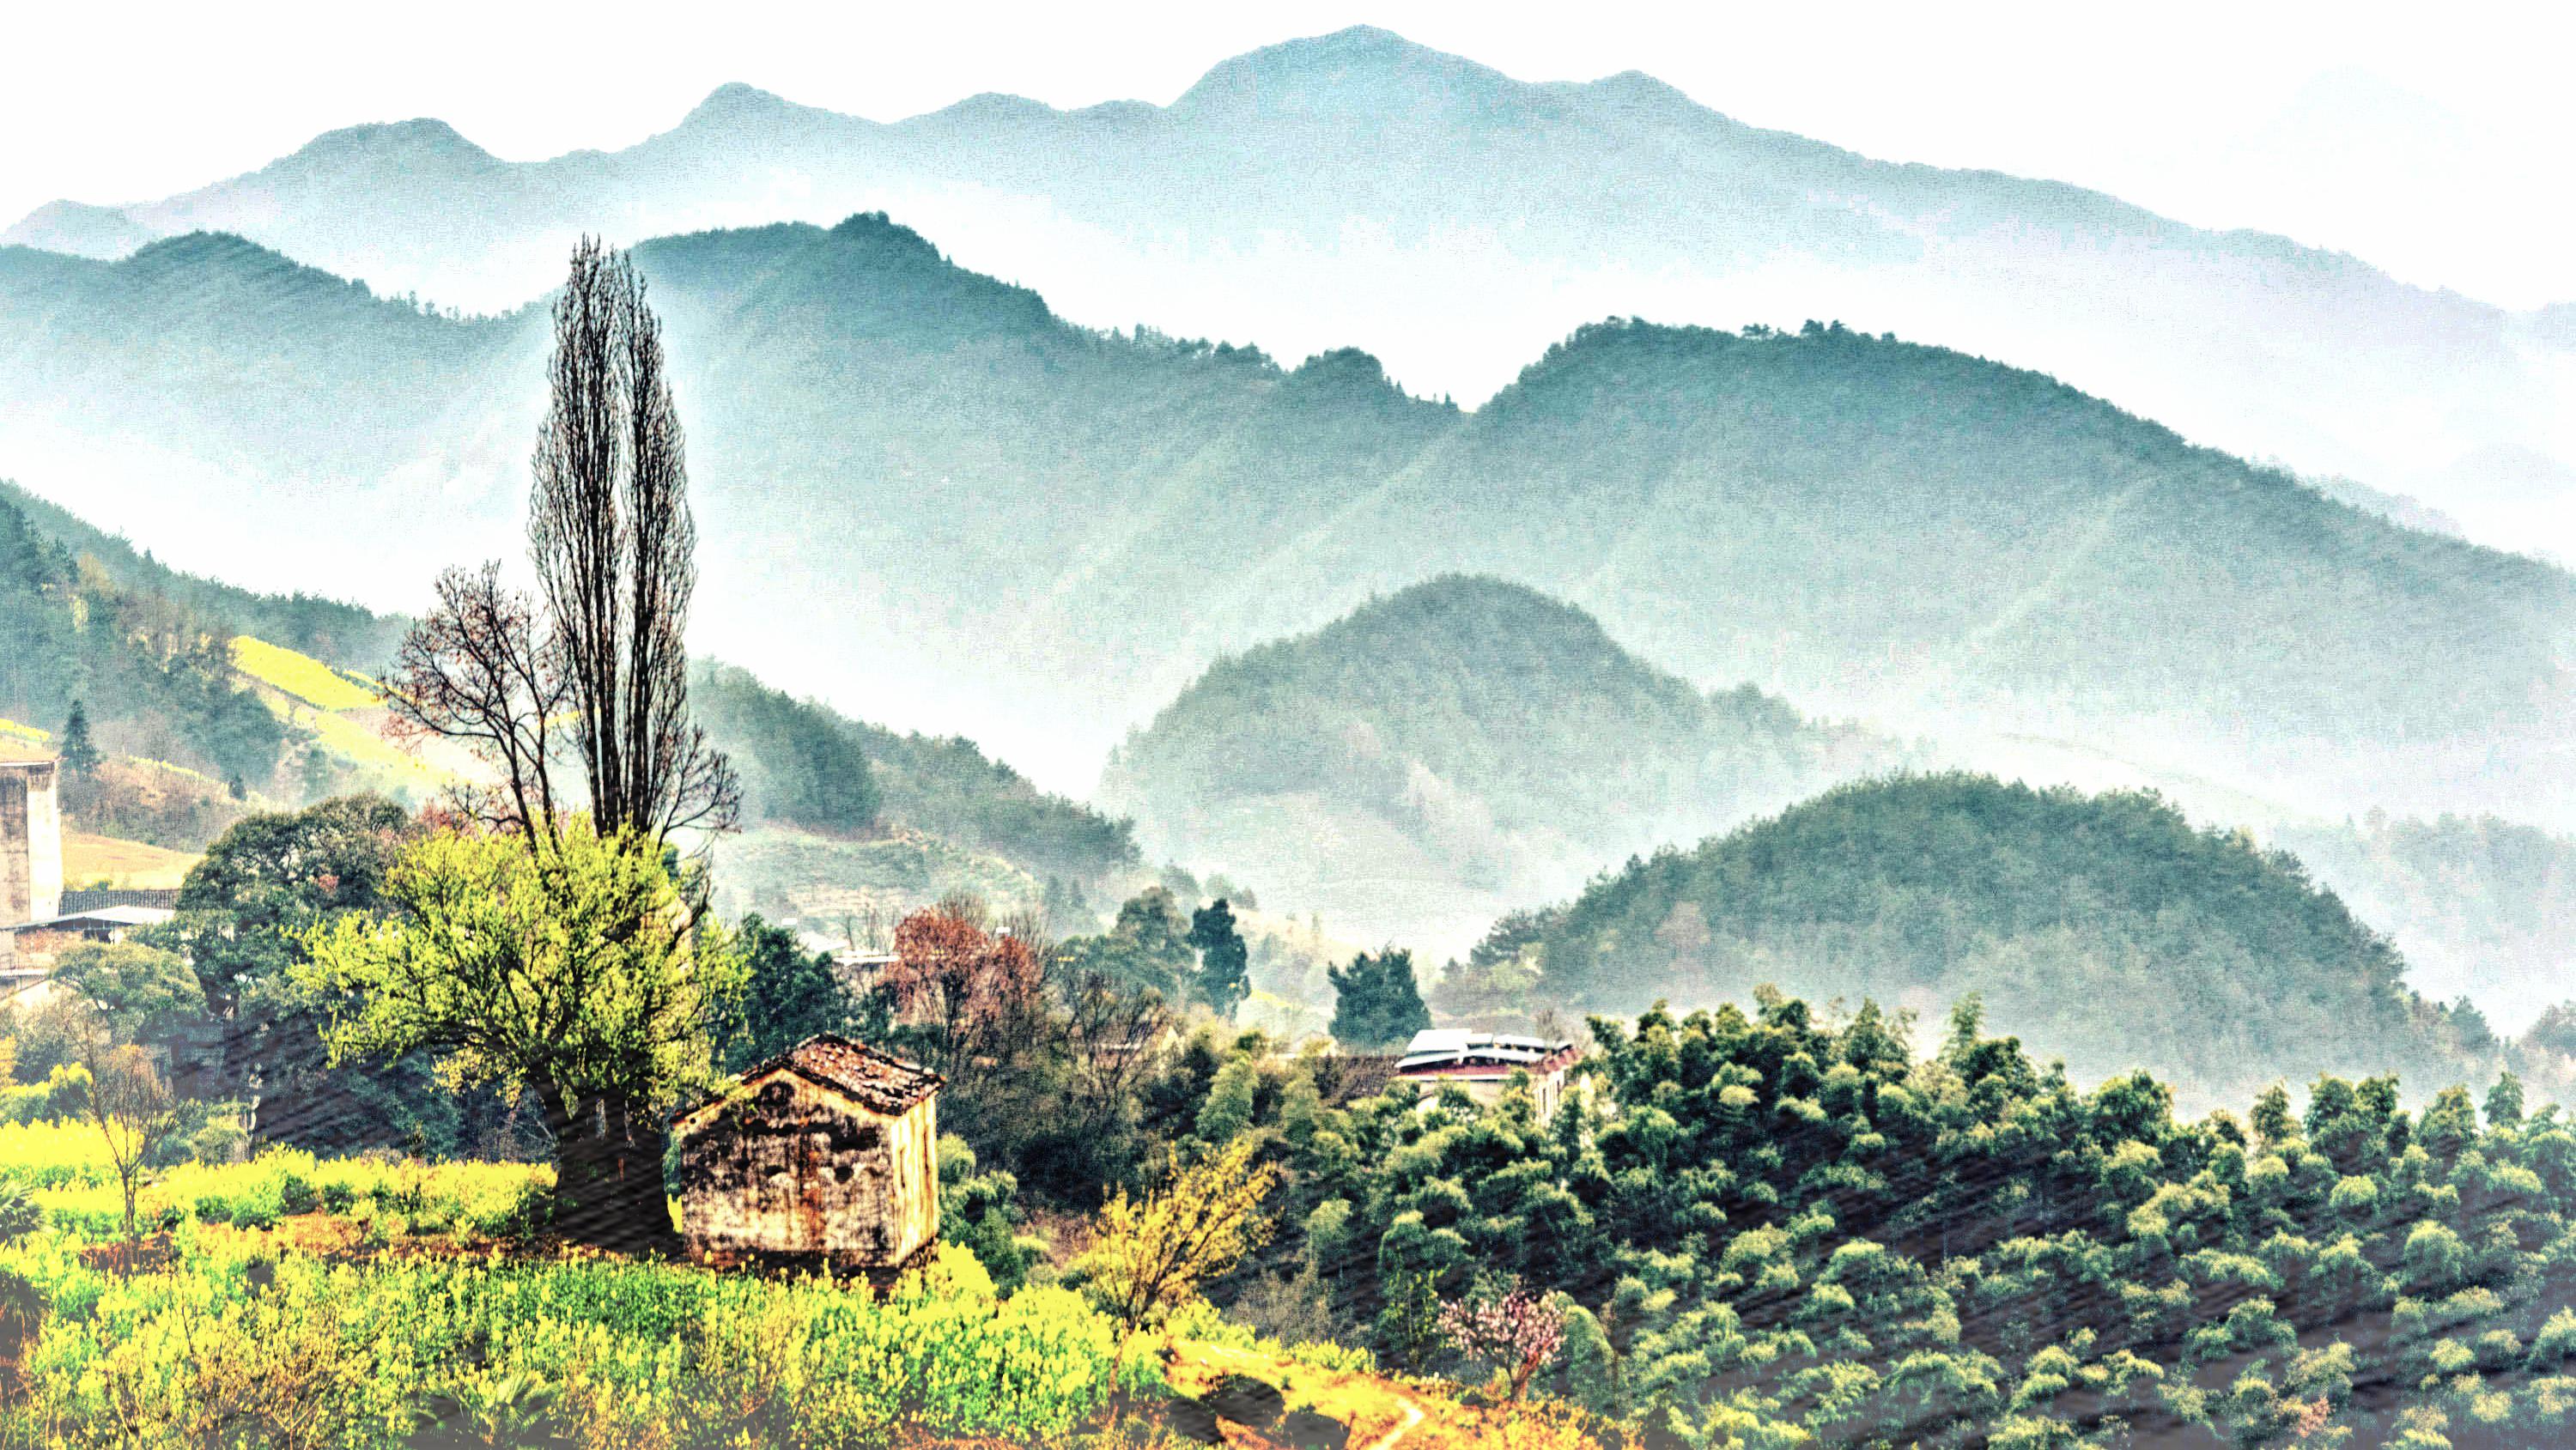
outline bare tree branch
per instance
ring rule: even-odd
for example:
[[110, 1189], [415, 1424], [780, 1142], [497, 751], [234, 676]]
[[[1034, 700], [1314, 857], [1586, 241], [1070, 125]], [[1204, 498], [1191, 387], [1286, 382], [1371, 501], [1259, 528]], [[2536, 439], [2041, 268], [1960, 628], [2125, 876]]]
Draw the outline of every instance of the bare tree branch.
[[570, 702], [569, 715], [593, 817], [603, 831], [629, 830], [658, 841], [681, 828], [727, 831], [738, 822], [742, 794], [736, 773], [688, 718], [685, 630], [695, 582], [695, 527], [687, 504], [684, 438], [668, 378], [659, 322], [646, 302], [644, 283], [627, 256], [584, 238], [554, 309], [555, 346], [550, 368], [550, 406], [536, 446], [528, 536]]

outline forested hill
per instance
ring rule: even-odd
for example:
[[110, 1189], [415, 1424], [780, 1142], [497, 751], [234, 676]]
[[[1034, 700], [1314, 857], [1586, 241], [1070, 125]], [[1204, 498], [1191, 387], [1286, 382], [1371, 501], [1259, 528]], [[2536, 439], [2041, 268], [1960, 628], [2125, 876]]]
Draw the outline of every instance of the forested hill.
[[0, 506], [16, 510], [29, 526], [81, 559], [95, 563], [109, 579], [126, 590], [178, 602], [231, 628], [345, 668], [367, 672], [379, 671], [394, 655], [406, 621], [338, 600], [303, 593], [263, 594], [170, 568], [120, 534], [110, 533], [5, 479], [0, 479]]
[[1129, 823], [1109, 819], [1087, 806], [1040, 791], [1007, 764], [990, 758], [971, 740], [903, 734], [847, 718], [823, 705], [768, 687], [744, 670], [703, 660], [691, 672], [692, 707], [715, 741], [738, 764], [754, 821], [847, 838], [899, 825], [1005, 859], [1038, 879], [1054, 876], [1087, 885], [1142, 865]]
[[[0, 481], [0, 728], [0, 744], [55, 750], [73, 703], [80, 703], [101, 751], [180, 766], [273, 799], [352, 785], [323, 766], [303, 774], [298, 754], [369, 746], [371, 732], [356, 726], [307, 739], [323, 711], [258, 687], [232, 656], [235, 637], [248, 635], [363, 674], [389, 666], [406, 621], [328, 599], [260, 594], [170, 569], [122, 538]], [[764, 685], [745, 672], [703, 661], [692, 674], [695, 713], [742, 769], [752, 823], [848, 837], [900, 826], [1009, 861], [1040, 879], [1053, 874], [1086, 885], [1140, 863], [1127, 825], [1037, 788], [966, 739], [906, 735], [852, 720]], [[192, 848], [204, 842], [174, 823], [163, 844]]]
[[1508, 919], [1478, 954], [1485, 959], [1537, 956], [1541, 998], [1620, 1012], [1666, 997], [1681, 1007], [1743, 998], [1765, 983], [1815, 1001], [1868, 999], [1934, 1012], [1981, 993], [1994, 1025], [2064, 1057], [2080, 1082], [2144, 1067], [2203, 1100], [2246, 1096], [2279, 1079], [2303, 1084], [2323, 1072], [2402, 1072], [2413, 1081], [2446, 1082], [2491, 1065], [2499, 1049], [2481, 1018], [2424, 1002], [2408, 989], [2397, 950], [2311, 882], [2294, 857], [2260, 851], [2242, 835], [2195, 829], [2153, 795], [2040, 790], [1959, 773], [1856, 782], [1688, 851], [1666, 851], [1603, 878], [1565, 906]]
[[[974, 737], [1054, 782], [1078, 782], [1125, 732], [1221, 656], [1324, 624], [1376, 595], [1452, 570], [1516, 579], [1588, 610], [1621, 642], [1696, 682], [1749, 681], [1820, 713], [1875, 716], [1913, 734], [1996, 727], [2087, 739], [2157, 769], [2332, 810], [2576, 812], [2549, 754], [2569, 726], [2576, 584], [2549, 566], [2398, 528], [2028, 371], [1833, 327], [1743, 335], [1618, 321], [1577, 332], [1475, 413], [1405, 396], [1366, 355], [1337, 351], [1288, 370], [1249, 350], [1072, 328], [1029, 292], [962, 270], [902, 225], [865, 215], [830, 229], [790, 225], [665, 239], [638, 248], [668, 325], [706, 545], [700, 640], [757, 673], [845, 696], [892, 673], [907, 680], [889, 723]], [[12, 445], [84, 463], [118, 517], [166, 515], [199, 550], [295, 562], [298, 587], [363, 592], [483, 555], [516, 508], [539, 382], [543, 319], [452, 320], [367, 296], [237, 241], [183, 237], [111, 264], [0, 249], [0, 382], [31, 418]], [[778, 629], [777, 599], [799, 599], [799, 630]]]
[[1627, 653], [1589, 615], [1523, 586], [1485, 577], [1446, 576], [1371, 602], [1318, 632], [1264, 645], [1214, 665], [1120, 749], [1104, 777], [1102, 798], [1135, 814], [1156, 849], [1280, 891], [1366, 938], [1394, 937], [1434, 950], [1477, 929], [1452, 920], [1573, 887], [1600, 863], [1776, 808], [1845, 774], [1893, 759], [1885, 744], [1855, 730], [1822, 728], [1751, 686], [1707, 694]]
[[886, 208], [943, 238], [978, 269], [1030, 283], [1086, 321], [1225, 336], [1289, 357], [1344, 344], [1370, 348], [1419, 390], [1480, 399], [1508, 382], [1518, 363], [1586, 319], [1615, 314], [1726, 324], [1837, 316], [2046, 369], [2212, 441], [2427, 497], [2498, 538], [2567, 538], [2553, 510], [2558, 386], [2507, 313], [2469, 298], [2402, 285], [2362, 260], [2259, 233], [2201, 231], [2100, 193], [2051, 181], [1871, 160], [1828, 142], [1744, 124], [1634, 70], [1584, 84], [1532, 83], [1362, 26], [1224, 60], [1167, 107], [1124, 101], [1070, 111], [992, 94], [892, 124], [815, 109], [739, 84], [723, 86], [667, 131], [624, 149], [504, 162], [434, 118], [347, 127], [249, 174], [138, 207], [51, 207], [2, 233], [10, 241], [111, 256], [146, 236], [230, 230], [327, 269], [486, 310], [516, 305], [559, 278], [567, 239], [601, 230], [624, 242], [687, 227], [833, 219]]
[[0, 719], [17, 727], [0, 734], [0, 742], [16, 745], [64, 731], [75, 705], [81, 707], [94, 748], [177, 763], [236, 786], [263, 783], [278, 766], [286, 732], [266, 707], [234, 681], [229, 647], [233, 630], [179, 601], [134, 589], [83, 562], [6, 497], [0, 495]]

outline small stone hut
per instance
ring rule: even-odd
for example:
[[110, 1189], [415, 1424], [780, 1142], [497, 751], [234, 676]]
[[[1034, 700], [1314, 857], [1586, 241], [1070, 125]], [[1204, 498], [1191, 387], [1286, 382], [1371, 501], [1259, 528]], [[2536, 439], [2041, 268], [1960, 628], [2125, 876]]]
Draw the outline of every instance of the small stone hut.
[[936, 1242], [938, 1218], [936, 1102], [940, 1075], [848, 1038], [825, 1034], [743, 1073], [739, 1087], [682, 1112], [675, 1121], [684, 1238], [691, 1256], [718, 1266], [823, 1267], [835, 1272], [887, 1276], [925, 1254]]

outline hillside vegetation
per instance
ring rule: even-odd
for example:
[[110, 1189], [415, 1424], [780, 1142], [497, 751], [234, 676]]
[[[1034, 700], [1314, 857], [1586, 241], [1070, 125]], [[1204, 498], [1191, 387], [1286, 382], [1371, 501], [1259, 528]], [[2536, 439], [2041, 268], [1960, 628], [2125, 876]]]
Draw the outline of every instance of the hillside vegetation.
[[[1438, 947], [1438, 931], [1479, 906], [1569, 890], [1605, 861], [1773, 809], [1892, 752], [1857, 731], [1818, 727], [1752, 686], [1706, 694], [1623, 651], [1587, 614], [1524, 587], [1489, 578], [1449, 576], [1374, 601], [1318, 632], [1261, 646], [1215, 664], [1118, 751], [1103, 780], [1103, 798], [1135, 813], [1159, 851], [1220, 868], [1329, 915], [1349, 930]], [[1413, 889], [1390, 899], [1390, 880]]]
[[1855, 782], [1687, 851], [1667, 850], [1603, 877], [1566, 905], [1505, 919], [1477, 957], [1536, 966], [1536, 999], [1622, 1012], [1665, 997], [1684, 1008], [1742, 999], [1764, 983], [1816, 1001], [1866, 998], [1933, 1012], [1978, 993], [1996, 1025], [2063, 1057], [2079, 1082], [2142, 1068], [2178, 1083], [2198, 1101], [2244, 1097], [2277, 1080], [2394, 1071], [2435, 1081], [2495, 1060], [2499, 1047], [2474, 1009], [2454, 1013], [2417, 997], [2394, 947], [2311, 881], [2294, 857], [2260, 851], [2243, 835], [2196, 829], [2154, 795], [2043, 790], [1950, 773]]
[[2408, 1112], [2396, 1077], [2316, 1079], [2302, 1101], [2277, 1088], [2196, 1121], [2175, 1116], [2171, 1087], [2142, 1072], [2086, 1090], [2034, 1058], [2057, 1044], [1986, 1035], [1962, 1012], [1942, 1042], [1916, 1044], [1911, 1022], [1866, 1004], [1846, 1015], [1777, 996], [1758, 1008], [1597, 1021], [1600, 1097], [1578, 1096], [1542, 1127], [1525, 1091], [1482, 1113], [1455, 1092], [1426, 1113], [1403, 1091], [1304, 1121], [1291, 1093], [1258, 1125], [1284, 1141], [1305, 1258], [1335, 1313], [1366, 1321], [1381, 1356], [1404, 1357], [1416, 1308], [1509, 1278], [1577, 1305], [1542, 1387], [1637, 1423], [1652, 1443], [1698, 1446], [2472, 1446], [2527, 1450], [2564, 1443], [2575, 1417], [2576, 1134], [2555, 1106], [2531, 1112], [2517, 1081], [2478, 1078], [2484, 1101], [2442, 1076], [2406, 1083], [2425, 1106]]
[[837, 836], [857, 838], [897, 826], [1004, 859], [1037, 878], [1056, 876], [1089, 885], [1142, 864], [1129, 827], [1079, 803], [1041, 791], [1005, 763], [988, 758], [972, 740], [896, 732], [842, 716], [828, 707], [768, 687], [743, 670], [703, 661], [691, 672], [692, 697], [713, 739], [730, 754], [744, 774], [748, 804], [757, 820]]
[[14, 505], [0, 500], [0, 716], [57, 736], [80, 703], [97, 750], [195, 766], [238, 787], [266, 781], [280, 762], [286, 732], [257, 698], [239, 686], [231, 673], [230, 629], [167, 597], [130, 590], [40, 530]]
[[405, 624], [401, 618], [373, 613], [354, 604], [300, 592], [284, 594], [259, 593], [169, 567], [122, 535], [110, 533], [6, 479], [0, 479], [0, 503], [20, 510], [31, 526], [81, 558], [92, 561], [111, 579], [130, 591], [168, 598], [275, 645], [320, 658], [338, 669], [372, 670], [391, 659]]

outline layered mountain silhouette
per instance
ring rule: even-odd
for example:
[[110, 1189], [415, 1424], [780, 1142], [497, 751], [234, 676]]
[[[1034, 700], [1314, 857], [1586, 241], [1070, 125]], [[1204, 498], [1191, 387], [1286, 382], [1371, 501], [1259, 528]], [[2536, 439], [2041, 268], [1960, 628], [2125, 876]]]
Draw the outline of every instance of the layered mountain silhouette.
[[617, 238], [888, 209], [942, 237], [968, 266], [1033, 283], [1079, 321], [1239, 338], [1288, 359], [1351, 344], [1371, 350], [1414, 392], [1478, 400], [1509, 384], [1518, 362], [1583, 322], [1611, 314], [1726, 326], [1836, 318], [2042, 369], [2209, 444], [2419, 497], [2487, 541], [2573, 552], [2565, 388], [2544, 357], [2565, 344], [2563, 322], [2399, 284], [2362, 261], [2260, 234], [2199, 231], [2095, 192], [2047, 181], [1875, 161], [1821, 142], [1741, 124], [1635, 71], [1584, 84], [1531, 84], [1369, 28], [1276, 45], [1220, 64], [1168, 107], [1126, 101], [1072, 111], [990, 94], [890, 125], [797, 105], [744, 85], [723, 86], [671, 130], [624, 149], [505, 163], [434, 119], [349, 127], [255, 171], [160, 201], [110, 207], [54, 204], [19, 222], [5, 240], [92, 256], [121, 256], [146, 236], [232, 231], [326, 270], [478, 311], [508, 308], [550, 284], [574, 235], [600, 229]]
[[1860, 731], [1819, 726], [1751, 686], [1707, 694], [1627, 653], [1588, 615], [1527, 588], [1489, 578], [1449, 575], [1374, 601], [1315, 633], [1258, 647], [1215, 664], [1116, 753], [1102, 785], [1104, 803], [1136, 818], [1150, 845], [1320, 911], [1347, 935], [1454, 953], [1509, 907], [1569, 892], [1605, 862], [1710, 831], [1814, 792], [1840, 776], [1899, 763], [1902, 753]]
[[[2546, 824], [2564, 817], [2575, 581], [2550, 566], [2397, 527], [2029, 371], [1832, 326], [1736, 333], [1615, 321], [1579, 329], [1473, 412], [1407, 395], [1369, 355], [1339, 349], [1287, 369], [1254, 349], [1073, 327], [1034, 293], [960, 268], [903, 225], [869, 214], [827, 229], [792, 224], [660, 239], [638, 248], [675, 357], [706, 547], [700, 647], [899, 727], [971, 732], [1058, 786], [1082, 784], [1116, 740], [1224, 654], [1318, 627], [1377, 595], [1458, 570], [1522, 582], [1590, 612], [1627, 647], [1705, 688], [1750, 682], [1812, 711], [1910, 736], [2006, 732], [2065, 741], [2266, 798], [2415, 813], [2487, 807]], [[264, 588], [302, 588], [414, 608], [438, 566], [514, 552], [547, 330], [540, 310], [469, 320], [427, 313], [229, 237], [189, 235], [112, 262], [0, 249], [0, 369], [22, 481], [99, 516], [158, 520], [176, 563]]]

